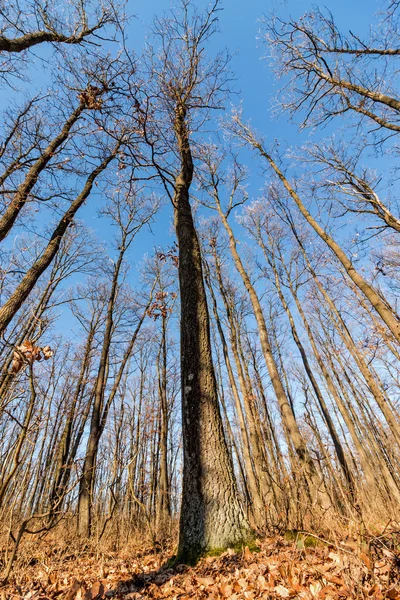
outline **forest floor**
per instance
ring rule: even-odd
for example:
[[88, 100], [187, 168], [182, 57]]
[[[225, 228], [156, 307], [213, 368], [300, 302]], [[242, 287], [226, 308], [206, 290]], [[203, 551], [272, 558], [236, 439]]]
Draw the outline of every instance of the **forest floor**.
[[174, 570], [165, 566], [173, 553], [173, 546], [153, 548], [148, 544], [140, 546], [131, 544], [117, 552], [101, 551], [95, 548], [76, 551], [68, 544], [55, 540], [33, 541], [24, 548], [8, 584], [0, 586], [0, 600], [23, 598], [27, 600], [98, 600], [108, 598], [137, 600], [170, 598], [175, 600], [208, 599], [306, 599], [400, 599], [400, 535], [394, 534], [373, 540], [368, 544], [347, 540], [341, 543], [324, 543], [314, 537], [293, 534], [266, 538], [258, 542], [259, 552], [252, 552], [246, 547], [239, 553], [229, 550], [217, 557], [205, 557], [195, 567], [177, 566]]

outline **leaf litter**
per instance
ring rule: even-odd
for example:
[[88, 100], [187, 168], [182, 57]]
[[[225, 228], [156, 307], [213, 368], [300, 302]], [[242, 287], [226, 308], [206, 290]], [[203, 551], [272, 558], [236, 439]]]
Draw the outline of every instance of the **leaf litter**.
[[168, 560], [173, 553], [173, 547], [160, 548], [129, 546], [118, 552], [83, 552], [71, 555], [71, 549], [57, 552], [50, 546], [23, 568], [19, 568], [8, 585], [0, 588], [0, 600], [24, 599], [29, 600], [104, 600], [108, 599], [155, 600], [167, 598], [174, 600], [209, 599], [222, 600], [280, 599], [329, 600], [353, 599], [400, 600], [400, 579], [399, 560], [395, 553], [385, 548], [359, 551], [354, 546], [321, 544], [311, 548], [280, 536], [274, 536], [258, 542], [260, 551], [253, 553], [246, 547], [239, 553], [229, 549], [218, 557], [205, 557], [194, 568], [179, 564], [173, 569], [168, 567]]

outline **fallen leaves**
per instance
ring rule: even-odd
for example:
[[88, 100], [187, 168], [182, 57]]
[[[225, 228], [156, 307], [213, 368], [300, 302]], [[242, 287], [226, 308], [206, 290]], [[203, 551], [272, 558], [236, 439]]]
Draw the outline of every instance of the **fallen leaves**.
[[260, 552], [253, 553], [247, 548], [236, 554], [231, 549], [216, 558], [207, 557], [194, 568], [179, 565], [174, 570], [164, 566], [172, 553], [172, 547], [163, 553], [148, 548], [105, 554], [100, 557], [95, 553], [77, 555], [75, 559], [68, 556], [68, 561], [53, 553], [47, 564], [43, 565], [43, 560], [24, 570], [25, 582], [6, 588], [7, 595], [2, 594], [1, 599], [14, 600], [21, 598], [25, 600], [123, 600], [159, 600], [163, 599], [180, 600], [253, 600], [264, 599], [279, 600], [283, 598], [307, 600], [383, 599], [400, 600], [400, 573], [390, 552], [373, 558], [365, 552], [350, 553], [328, 545], [305, 549], [299, 549], [295, 542], [279, 537], [273, 537], [260, 542]]
[[274, 589], [274, 591], [278, 596], [282, 598], [286, 598], [290, 597], [290, 593], [288, 588], [287, 588], [282, 585], [277, 585]]

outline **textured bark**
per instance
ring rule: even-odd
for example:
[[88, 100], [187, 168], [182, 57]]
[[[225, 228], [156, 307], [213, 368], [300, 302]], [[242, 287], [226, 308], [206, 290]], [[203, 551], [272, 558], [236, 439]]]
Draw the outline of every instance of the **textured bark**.
[[181, 302], [181, 367], [183, 454], [183, 482], [178, 554], [177, 561], [194, 563], [202, 552], [215, 548], [224, 548], [250, 538], [250, 529], [239, 499], [231, 459], [225, 439], [217, 394], [217, 386], [212, 358], [209, 317], [203, 276], [200, 246], [193, 220], [189, 197], [189, 190], [193, 175], [193, 168], [185, 106], [179, 103], [176, 108], [175, 130], [181, 165], [181, 169], [175, 181], [174, 207], [175, 211], [175, 225], [179, 248], [179, 279]]
[[[217, 358], [216, 364], [218, 371], [219, 397], [223, 415], [226, 434], [229, 447], [234, 449], [240, 475], [243, 492], [245, 499], [245, 503], [247, 510], [247, 515], [249, 518], [251, 525], [254, 526], [254, 518], [252, 521], [252, 516], [253, 506], [249, 490], [244, 462], [242, 445], [233, 432], [225, 401], [224, 384], [222, 373], [222, 362], [218, 347], [215, 342]], [[215, 335], [212, 339], [215, 340]]]
[[214, 316], [220, 338], [229, 381], [235, 404], [236, 412], [242, 439], [242, 447], [246, 478], [247, 485], [251, 504], [250, 509], [252, 513], [252, 520], [257, 528], [261, 528], [265, 527], [265, 507], [260, 492], [258, 483], [255, 474], [252, 459], [250, 440], [245, 418], [230, 359], [228, 347], [225, 336], [219, 316], [217, 304], [212, 286], [207, 273], [206, 278], [212, 301]]

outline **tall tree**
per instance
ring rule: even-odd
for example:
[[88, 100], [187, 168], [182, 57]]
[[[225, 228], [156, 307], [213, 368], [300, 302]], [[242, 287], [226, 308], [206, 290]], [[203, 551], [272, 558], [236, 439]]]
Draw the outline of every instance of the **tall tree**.
[[208, 117], [210, 110], [221, 106], [222, 93], [229, 76], [226, 67], [227, 58], [223, 55], [209, 61], [203, 48], [217, 28], [218, 0], [207, 11], [197, 12], [193, 2], [181, 0], [179, 12], [174, 16], [155, 20], [155, 34], [159, 41], [158, 56], [154, 50], [149, 62], [153, 75], [153, 92], [157, 97], [158, 109], [166, 123], [162, 135], [168, 142], [172, 160], [168, 167], [160, 165], [160, 155], [153, 155], [158, 169], [163, 175], [174, 209], [174, 220], [179, 250], [179, 277], [181, 308], [181, 366], [183, 453], [183, 481], [178, 554], [176, 561], [190, 563], [196, 561], [201, 554], [213, 548], [223, 548], [249, 539], [251, 532], [238, 495], [231, 457], [227, 447], [220, 410], [211, 348], [209, 315], [203, 274], [200, 244], [194, 223], [190, 198], [190, 189], [194, 175], [193, 134]]
[[254, 134], [250, 127], [241, 121], [240, 117], [236, 115], [233, 121], [233, 130], [238, 137], [244, 140], [259, 153], [259, 154], [269, 165], [283, 185], [305, 219], [315, 232], [326, 244], [342, 265], [347, 275], [368, 301], [379, 315], [397, 341], [400, 341], [400, 319], [395, 310], [383, 296], [379, 291], [374, 288], [356, 269], [354, 265], [341, 246], [320, 224], [313, 216], [308, 209], [293, 185], [289, 181], [270, 152], [265, 147], [264, 142]]

